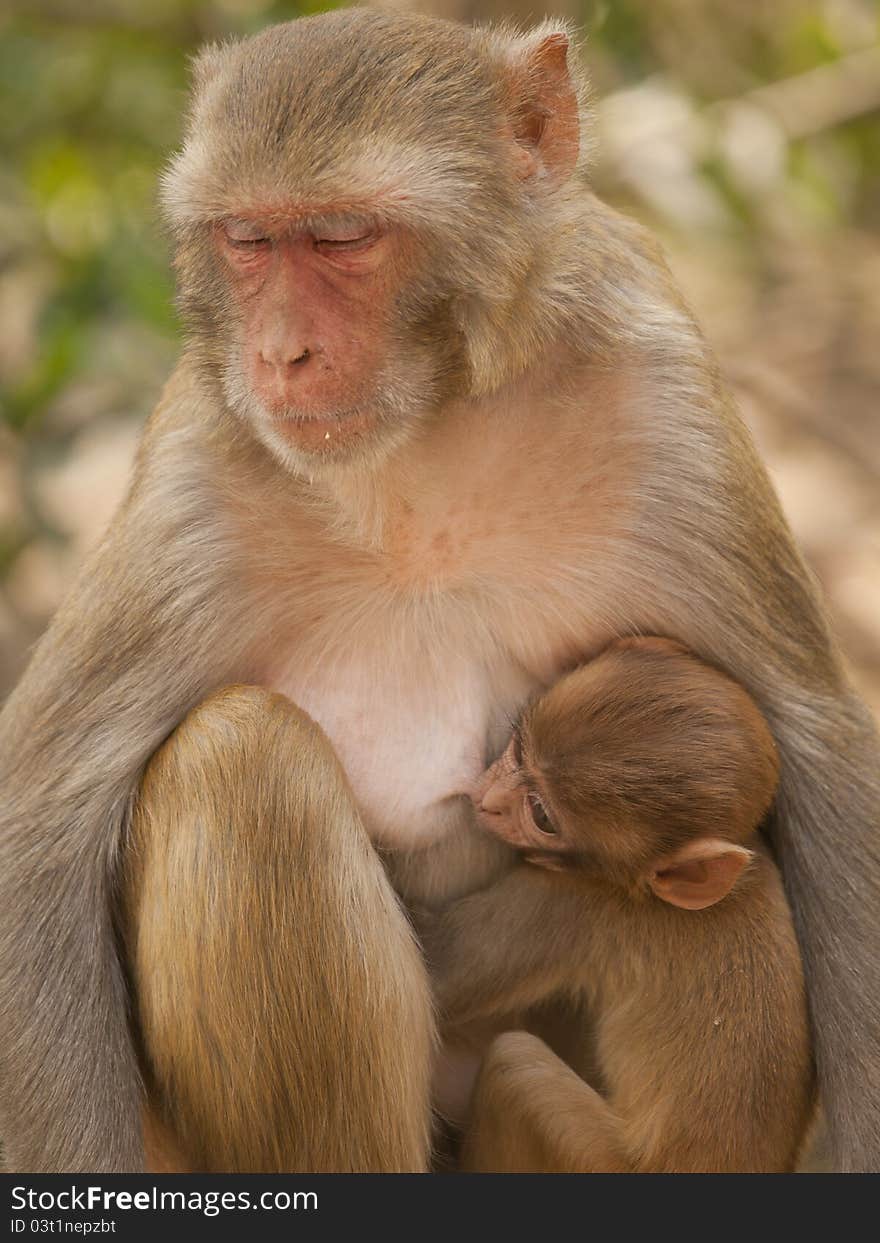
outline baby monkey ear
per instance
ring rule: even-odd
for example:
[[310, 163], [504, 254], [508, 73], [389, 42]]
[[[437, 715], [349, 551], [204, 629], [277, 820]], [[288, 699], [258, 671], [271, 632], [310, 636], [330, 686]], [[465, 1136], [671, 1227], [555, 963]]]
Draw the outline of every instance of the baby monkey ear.
[[703, 838], [689, 843], [661, 862], [649, 879], [650, 888], [662, 900], [684, 909], [697, 910], [706, 908], [720, 901], [730, 892], [753, 857], [753, 851], [721, 839]]
[[511, 126], [519, 149], [518, 158], [520, 175], [525, 181], [542, 171], [553, 182], [562, 182], [571, 174], [577, 161], [580, 143], [580, 122], [578, 98], [568, 68], [569, 39], [565, 33], [555, 32], [521, 45], [511, 70]]

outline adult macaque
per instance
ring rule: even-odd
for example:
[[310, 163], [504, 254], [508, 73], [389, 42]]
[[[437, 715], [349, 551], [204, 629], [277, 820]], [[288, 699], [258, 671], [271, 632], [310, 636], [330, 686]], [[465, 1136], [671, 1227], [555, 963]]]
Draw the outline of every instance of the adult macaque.
[[[278, 1168], [414, 1169], [427, 1165], [431, 1026], [428, 983], [394, 891], [363, 831], [380, 847], [404, 901], [440, 906], [501, 876], [514, 863], [510, 849], [474, 832], [468, 790], [525, 701], [622, 634], [667, 633], [726, 670], [752, 694], [772, 727], [783, 770], [772, 830], [802, 940], [824, 1097], [840, 1168], [880, 1165], [880, 784], [876, 730], [846, 681], [819, 602], [749, 439], [654, 244], [642, 229], [597, 201], [588, 187], [589, 122], [567, 35], [549, 23], [523, 35], [360, 9], [299, 20], [202, 53], [185, 144], [163, 182], [188, 344], [145, 434], [129, 496], [6, 705], [0, 725], [0, 1125], [10, 1166], [32, 1170], [132, 1170], [142, 1165], [141, 1090], [113, 909], [134, 799], [142, 829], [168, 848], [140, 846], [139, 898], [172, 888], [174, 905], [200, 913], [135, 951], [132, 973], [143, 1056], [166, 1122], [199, 1139], [202, 1165], [250, 1168], [256, 1154], [221, 1115], [222, 1143], [209, 1152], [205, 1117], [233, 1095], [249, 1118], [272, 1119], [277, 1094], [295, 1096], [303, 1121], [331, 1102], [327, 1125], [304, 1122]], [[278, 1040], [294, 1040], [286, 1061], [321, 1069], [299, 1095], [275, 1080]], [[140, 784], [151, 757], [182, 721], [185, 748]], [[226, 961], [242, 987], [203, 988], [207, 959]], [[202, 824], [187, 803], [193, 782], [211, 788], [215, 821]], [[222, 1065], [224, 1094], [206, 1102], [189, 1077]], [[242, 861], [235, 830], [267, 836], [256, 871]], [[290, 721], [289, 746], [256, 744], [275, 713]], [[257, 887], [268, 916], [245, 936], [238, 924]], [[233, 682], [264, 689], [210, 698]], [[346, 1136], [333, 1129], [347, 1095]]]
[[591, 1053], [600, 1096], [531, 1036], [502, 1036], [490, 1049], [481, 1072], [464, 1153], [464, 1167], [482, 1171], [669, 1172], [785, 1172], [793, 1169], [812, 1114], [813, 1080], [805, 993], [796, 938], [776, 865], [755, 836], [775, 793], [779, 764], [769, 728], [747, 694], [728, 678], [664, 639], [621, 640], [528, 706], [503, 754], [475, 788], [480, 822], [489, 832], [516, 847], [524, 862], [496, 885], [453, 903], [428, 923], [427, 944], [446, 1032], [460, 1041], [470, 1025], [482, 1026], [504, 1011], [528, 1012], [554, 994], [582, 998], [595, 1023]]

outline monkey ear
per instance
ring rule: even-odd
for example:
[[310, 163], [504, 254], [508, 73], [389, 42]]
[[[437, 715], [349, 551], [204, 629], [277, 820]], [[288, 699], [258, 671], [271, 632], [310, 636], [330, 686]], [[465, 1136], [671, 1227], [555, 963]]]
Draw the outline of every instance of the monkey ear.
[[684, 909], [699, 910], [717, 903], [729, 893], [754, 856], [752, 851], [725, 840], [704, 838], [687, 844], [659, 865], [649, 879], [650, 888], [662, 900]]
[[569, 38], [565, 33], [555, 32], [527, 44], [513, 70], [511, 97], [511, 124], [514, 138], [519, 148], [520, 175], [524, 181], [542, 172], [554, 182], [563, 182], [575, 168], [580, 148], [580, 114], [578, 98], [568, 67]]

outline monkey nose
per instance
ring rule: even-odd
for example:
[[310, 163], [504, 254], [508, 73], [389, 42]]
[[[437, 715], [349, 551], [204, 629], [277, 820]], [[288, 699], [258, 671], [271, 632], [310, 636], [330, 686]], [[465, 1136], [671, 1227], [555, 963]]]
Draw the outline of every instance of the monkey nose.
[[313, 350], [308, 347], [294, 347], [290, 349], [268, 350], [263, 349], [259, 350], [259, 360], [262, 365], [277, 375], [283, 377], [290, 369], [300, 367], [309, 361], [313, 354]]
[[482, 812], [489, 815], [500, 815], [506, 810], [507, 802], [507, 797], [505, 792], [499, 790], [493, 786], [484, 792], [478, 806]]

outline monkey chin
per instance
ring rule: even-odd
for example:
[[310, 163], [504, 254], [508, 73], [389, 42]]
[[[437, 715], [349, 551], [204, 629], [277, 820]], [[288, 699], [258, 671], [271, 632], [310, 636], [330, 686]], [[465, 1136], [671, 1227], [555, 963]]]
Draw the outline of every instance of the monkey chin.
[[397, 426], [379, 409], [370, 407], [325, 415], [305, 415], [292, 411], [275, 414], [262, 410], [248, 420], [261, 441], [288, 470], [311, 481], [354, 469], [374, 470], [405, 438], [406, 427]]
[[275, 431], [294, 451], [325, 455], [334, 454], [343, 449], [349, 449], [375, 432], [380, 416], [373, 410], [355, 409], [326, 415], [305, 415], [294, 412], [285, 412], [271, 417], [271, 424]]
[[230, 409], [251, 428], [261, 442], [286, 469], [299, 476], [313, 480], [348, 468], [374, 470], [414, 434], [418, 426], [425, 422], [435, 404], [435, 384], [427, 368], [404, 377], [384, 377], [367, 401], [345, 410], [317, 413], [288, 408], [273, 412], [260, 402], [245, 382], [240, 367], [228, 367], [223, 376], [223, 390]]

